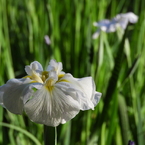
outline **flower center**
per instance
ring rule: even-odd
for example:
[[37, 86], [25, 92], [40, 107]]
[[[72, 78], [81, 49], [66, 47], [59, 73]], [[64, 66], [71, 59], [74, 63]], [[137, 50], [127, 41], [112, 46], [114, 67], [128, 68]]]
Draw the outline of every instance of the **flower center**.
[[50, 93], [52, 91], [54, 86], [53, 85], [56, 81], [54, 79], [50, 79], [46, 81], [45, 86], [48, 90]]
[[53, 90], [54, 86], [54, 84], [60, 82], [65, 81], [63, 82], [68, 82], [68, 81], [64, 79], [60, 79], [64, 77], [64, 74], [60, 74], [57, 76], [49, 76], [49, 72], [48, 71], [44, 71], [40, 74], [42, 75], [38, 75], [37, 73], [33, 72], [31, 76], [26, 76], [23, 78], [30, 78], [32, 81], [29, 83], [39, 83], [44, 84], [46, 88], [49, 92]]
[[43, 71], [42, 74], [41, 78], [44, 83], [45, 81], [48, 77], [49, 77], [48, 72], [49, 71]]
[[55, 77], [56, 76], [51, 76], [46, 80], [45, 85], [45, 86], [50, 93], [53, 89], [54, 87], [55, 82], [56, 83], [60, 81], [59, 80], [65, 75], [63, 74], [61, 75], [59, 75]]
[[33, 73], [30, 77], [29, 75], [24, 77], [25, 78], [29, 78], [33, 81], [30, 83], [36, 83], [34, 82], [38, 83], [36, 82], [43, 84], [45, 81], [49, 76], [47, 71], [43, 71], [41, 75], [42, 76], [37, 75], [34, 71]]

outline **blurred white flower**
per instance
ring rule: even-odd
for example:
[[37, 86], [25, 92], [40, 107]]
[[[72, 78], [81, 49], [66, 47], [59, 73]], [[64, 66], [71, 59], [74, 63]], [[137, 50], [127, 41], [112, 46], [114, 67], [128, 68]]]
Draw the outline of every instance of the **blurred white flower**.
[[44, 36], [45, 42], [48, 46], [49, 45], [51, 44], [51, 41], [48, 35], [46, 35]]
[[115, 32], [117, 29], [119, 27], [124, 30], [127, 27], [128, 23], [136, 23], [138, 20], [138, 16], [131, 12], [123, 14], [120, 14], [116, 15], [113, 19], [109, 20], [106, 19], [98, 22], [94, 22], [93, 25], [99, 28], [98, 29], [93, 35], [92, 38], [94, 39], [98, 38], [99, 35], [101, 31], [107, 32], [107, 33], [111, 32]]
[[40, 63], [36, 61], [33, 62], [29, 65], [25, 67], [25, 70], [28, 75], [21, 79], [13, 79], [9, 80], [6, 84], [0, 87], [0, 104], [11, 112], [15, 114], [22, 114], [24, 109], [30, 119], [34, 122], [51, 126], [57, 126], [61, 123], [65, 123], [73, 118], [78, 114], [80, 110], [84, 110], [93, 109], [98, 103], [101, 97], [101, 93], [95, 91], [95, 85], [92, 77], [87, 77], [79, 79], [74, 77], [70, 74], [66, 73], [62, 71], [62, 62], [56, 62], [55, 60], [51, 60], [48, 67], [46, 71], [44, 71]]

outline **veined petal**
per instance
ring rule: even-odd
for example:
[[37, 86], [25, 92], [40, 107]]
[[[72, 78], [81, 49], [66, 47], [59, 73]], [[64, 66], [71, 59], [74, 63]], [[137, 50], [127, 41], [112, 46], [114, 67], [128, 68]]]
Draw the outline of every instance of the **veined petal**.
[[92, 102], [94, 105], [95, 106], [99, 103], [102, 93], [95, 91], [94, 96], [93, 98], [93, 95], [91, 99], [92, 101]]
[[91, 101], [92, 101], [94, 105], [95, 107], [98, 103], [100, 99], [102, 94], [98, 92], [95, 91], [96, 87], [94, 82], [92, 78], [93, 77], [84, 77], [86, 78], [78, 79], [78, 81], [79, 85], [82, 90]]
[[43, 70], [42, 65], [37, 61], [32, 62], [29, 66], [28, 64], [25, 68], [26, 73], [31, 76], [31, 74], [32, 76], [34, 72], [38, 74], [40, 74]]
[[[25, 84], [23, 92], [22, 93], [23, 104], [25, 104], [33, 96], [33, 94], [36, 91], [42, 88], [43, 87], [43, 84], [40, 83], [29, 83], [29, 84]], [[35, 88], [35, 89], [34, 88]], [[34, 89], [34, 90], [33, 90]], [[36, 90], [35, 89], [36, 89]], [[35, 90], [35, 91], [34, 91]]]
[[32, 80], [28, 79], [13, 79], [9, 80], [6, 84], [1, 87], [0, 92], [1, 92], [0, 95], [2, 95], [3, 106], [11, 112], [15, 114], [22, 114], [24, 104], [23, 101], [24, 99], [25, 101], [29, 99], [32, 94], [33, 90], [31, 90], [30, 85], [31, 85], [30, 82]]
[[96, 106], [100, 99], [101, 95], [101, 93], [95, 91], [96, 88], [95, 87], [94, 81], [93, 81], [92, 77], [88, 77], [80, 79], [73, 78], [72, 75], [68, 74], [65, 74], [64, 77], [61, 78], [58, 83], [55, 84], [55, 86], [61, 88], [64, 92], [68, 93], [68, 89], [69, 90], [76, 92], [76, 99], [80, 104], [80, 109], [83, 110], [94, 109], [95, 105]]
[[61, 70], [63, 69], [62, 64], [61, 62], [56, 62], [56, 60], [52, 59], [49, 63], [49, 65], [47, 69], [47, 71], [56, 71], [57, 75], [62, 74], [63, 74], [65, 73]]
[[55, 85], [54, 84], [58, 79], [58, 77], [55, 71], [50, 71], [49, 74], [48, 80], [47, 78], [44, 85], [48, 87]]
[[33, 62], [29, 65], [25, 66], [25, 70], [26, 72], [32, 80], [38, 82], [39, 83], [43, 83], [43, 82], [41, 78], [41, 74], [43, 70], [43, 69], [40, 63], [36, 61]]
[[25, 104], [25, 110], [30, 119], [34, 122], [47, 125], [50, 126], [57, 126], [61, 123], [66, 123], [64, 122], [68, 121], [77, 115], [80, 109], [79, 108], [80, 104], [72, 97], [63, 93], [59, 88], [54, 87], [52, 91], [50, 93], [45, 86], [43, 88], [35, 92], [34, 97]]

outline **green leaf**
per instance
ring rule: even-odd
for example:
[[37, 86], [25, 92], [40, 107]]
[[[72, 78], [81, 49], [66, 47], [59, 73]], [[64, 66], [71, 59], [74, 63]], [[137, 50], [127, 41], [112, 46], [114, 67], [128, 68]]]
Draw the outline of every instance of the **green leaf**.
[[9, 127], [7, 128], [13, 129], [24, 134], [28, 137], [37, 145], [43, 145], [37, 140], [38, 139], [29, 132], [17, 126], [11, 124], [0, 122], [0, 126]]

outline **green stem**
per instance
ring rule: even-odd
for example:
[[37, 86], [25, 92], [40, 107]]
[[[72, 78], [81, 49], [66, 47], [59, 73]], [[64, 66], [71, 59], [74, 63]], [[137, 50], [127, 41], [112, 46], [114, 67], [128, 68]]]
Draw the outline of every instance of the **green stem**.
[[57, 127], [55, 127], [55, 145], [57, 145]]
[[57, 145], [57, 128], [56, 127], [52, 127], [44, 125], [44, 145]]

